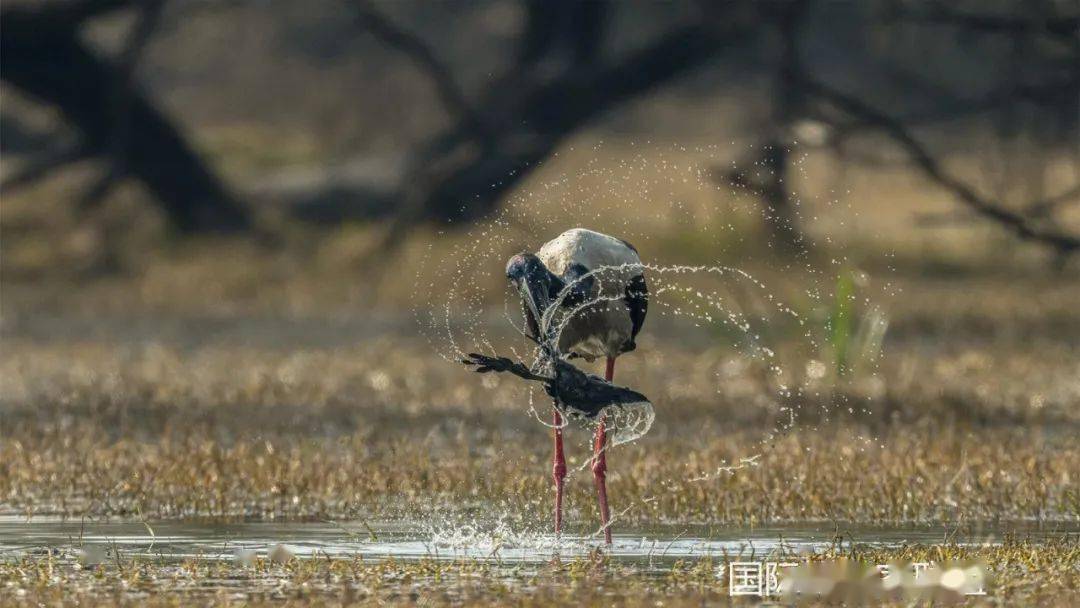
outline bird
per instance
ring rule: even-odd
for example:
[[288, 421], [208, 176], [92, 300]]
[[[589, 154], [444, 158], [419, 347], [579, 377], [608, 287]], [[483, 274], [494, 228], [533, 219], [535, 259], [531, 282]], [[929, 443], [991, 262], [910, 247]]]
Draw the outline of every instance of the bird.
[[546, 392], [558, 405], [560, 409], [575, 417], [594, 418], [608, 407], [620, 407], [631, 409], [652, 404], [646, 396], [629, 388], [615, 385], [595, 375], [586, 373], [557, 356], [543, 356], [531, 367], [504, 357], [470, 353], [461, 362], [468, 366], [474, 366], [479, 373], [498, 372], [507, 372], [527, 380], [544, 382]]
[[[511, 257], [506, 266], [506, 278], [519, 292], [526, 324], [526, 335], [541, 343], [549, 342], [551, 352], [570, 358], [581, 358], [590, 362], [602, 357], [606, 359], [605, 382], [613, 382], [616, 357], [636, 349], [636, 338], [646, 319], [649, 294], [640, 255], [635, 247], [623, 239], [583, 228], [575, 228], [566, 231], [543, 245], [536, 253], [522, 252]], [[601, 518], [607, 544], [612, 542], [606, 488], [606, 435], [605, 417], [600, 415], [594, 438], [592, 466], [597, 492]], [[563, 485], [566, 473], [562, 436], [563, 425], [559, 401], [557, 397], [554, 418], [554, 441], [553, 476], [555, 487], [555, 534], [561, 533]]]
[[[557, 410], [570, 417], [593, 418], [605, 416], [610, 408], [618, 408], [644, 416], [627, 425], [634, 433], [634, 438], [643, 434], [651, 427], [654, 417], [652, 404], [645, 395], [629, 388], [616, 385], [595, 375], [585, 373], [561, 357], [550, 342], [539, 342], [541, 354], [531, 367], [505, 357], [470, 353], [461, 361], [467, 366], [475, 367], [475, 371], [480, 373], [497, 372], [508, 372], [527, 380], [543, 382], [546, 393], [553, 399]], [[607, 545], [611, 545], [610, 520], [602, 513], [602, 527]], [[561, 523], [557, 510], [557, 526]], [[606, 507], [606, 501], [602, 500], [601, 505]]]

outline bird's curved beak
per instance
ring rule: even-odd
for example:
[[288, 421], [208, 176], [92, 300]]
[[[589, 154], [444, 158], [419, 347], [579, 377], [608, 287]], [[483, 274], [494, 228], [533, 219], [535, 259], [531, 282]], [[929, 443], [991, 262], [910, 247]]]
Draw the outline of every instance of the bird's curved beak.
[[[550, 301], [547, 289], [539, 281], [532, 277], [527, 276], [518, 281], [518, 286], [522, 299], [529, 308], [533, 315], [542, 334], [546, 333], [546, 329], [544, 326], [544, 314], [550, 305]], [[537, 336], [541, 338], [544, 336]]]

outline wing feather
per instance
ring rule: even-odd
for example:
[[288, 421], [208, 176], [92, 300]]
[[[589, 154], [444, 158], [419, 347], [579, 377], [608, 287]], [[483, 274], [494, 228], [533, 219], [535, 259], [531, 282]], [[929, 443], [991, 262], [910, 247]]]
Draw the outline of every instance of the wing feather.
[[626, 288], [625, 299], [629, 309], [632, 325], [631, 335], [630, 339], [623, 347], [624, 352], [632, 350], [637, 347], [635, 340], [644, 323], [648, 308], [648, 288], [643, 274], [638, 274], [631, 278]]

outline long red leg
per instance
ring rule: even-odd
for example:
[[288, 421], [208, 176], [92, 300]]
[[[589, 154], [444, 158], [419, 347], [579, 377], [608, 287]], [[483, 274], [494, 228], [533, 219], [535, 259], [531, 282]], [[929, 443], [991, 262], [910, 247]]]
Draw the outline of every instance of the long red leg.
[[[604, 416], [601, 416], [598, 422], [598, 426], [595, 434], [593, 463], [592, 468], [597, 489], [599, 506], [601, 514], [601, 521], [605, 536], [606, 544], [612, 544], [612, 535], [609, 523], [609, 510], [606, 492], [606, 432]], [[605, 379], [609, 382], [613, 381], [615, 358], [608, 357], [606, 363]]]
[[561, 533], [562, 515], [563, 486], [567, 471], [564, 455], [563, 445], [562, 430], [563, 422], [560, 413], [556, 410], [553, 417], [554, 427], [554, 448], [553, 477], [555, 485], [555, 531], [557, 536]]

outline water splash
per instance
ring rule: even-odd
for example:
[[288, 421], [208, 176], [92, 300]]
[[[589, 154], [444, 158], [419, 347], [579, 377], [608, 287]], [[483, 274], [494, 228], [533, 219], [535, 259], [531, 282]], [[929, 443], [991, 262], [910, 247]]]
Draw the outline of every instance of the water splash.
[[427, 523], [426, 530], [430, 545], [433, 552], [479, 553], [497, 556], [500, 550], [515, 548], [526, 548], [534, 550], [550, 550], [558, 545], [557, 539], [540, 533], [506, 515], [494, 519], [482, 521], [475, 518], [463, 521], [450, 520]]
[[646, 435], [651, 428], [655, 419], [655, 411], [652, 403], [645, 401], [606, 407], [603, 411], [606, 426], [614, 431], [611, 437], [609, 449], [621, 445], [635, 441]]
[[[426, 303], [427, 316], [420, 325], [436, 353], [454, 363], [468, 350], [508, 351], [521, 361], [534, 361], [539, 354], [534, 344], [512, 339], [525, 331], [517, 296], [500, 275], [507, 257], [523, 250], [532, 250], [570, 227], [583, 226], [628, 239], [648, 258], [642, 265], [601, 267], [587, 274], [601, 284], [631, 270], [644, 272], [650, 288], [650, 317], [643, 332], [647, 337], [662, 321], [734, 349], [733, 357], [711, 372], [714, 393], [732, 395], [731, 386], [750, 377], [762, 387], [749, 396], [748, 403], [773, 422], [761, 433], [761, 452], [734, 459], [725, 475], [756, 465], [772, 441], [796, 428], [807, 404], [822, 404], [815, 414], [828, 421], [830, 408], [843, 408], [844, 393], [833, 391], [828, 310], [837, 298], [836, 276], [855, 267], [834, 245], [834, 233], [816, 237], [812, 227], [821, 222], [831, 222], [847, 235], [859, 226], [849, 204], [837, 198], [792, 196], [792, 215], [805, 229], [797, 250], [779, 256], [766, 227], [773, 220], [760, 202], [712, 179], [713, 171], [747, 152], [738, 146], [664, 146], [642, 141], [632, 147], [643, 152], [610, 151], [602, 142], [587, 149], [570, 150], [576, 159], [570, 172], [535, 181], [504, 204], [490, 221], [470, 228], [450, 255], [429, 258], [435, 271], [424, 276], [448, 277], [448, 289], [431, 291], [430, 279], [417, 279], [417, 301]], [[651, 394], [653, 403], [634, 409], [607, 408], [612, 427], [610, 448], [641, 439], [666, 408], [669, 395]], [[872, 355], [863, 372], [874, 377], [887, 316], [880, 308], [853, 346]], [[595, 298], [567, 312], [552, 305], [544, 322], [560, 337], [570, 318], [592, 307], [611, 305], [616, 298]], [[536, 386], [529, 386], [526, 411], [530, 420], [552, 428], [551, 419], [538, 404], [548, 402]], [[805, 155], [793, 149], [793, 177], [805, 177]], [[739, 266], [718, 263], [721, 256], [737, 257]], [[749, 268], [765, 266], [769, 279], [762, 279]], [[694, 381], [699, 393], [708, 394], [699, 376]], [[676, 378], [690, 371], [674, 368], [667, 371]], [[702, 471], [697, 479], [713, 478], [718, 472]], [[684, 261], [672, 249], [690, 253]], [[644, 388], [635, 380], [629, 386]]]

